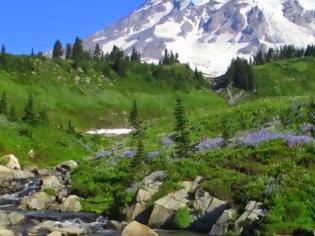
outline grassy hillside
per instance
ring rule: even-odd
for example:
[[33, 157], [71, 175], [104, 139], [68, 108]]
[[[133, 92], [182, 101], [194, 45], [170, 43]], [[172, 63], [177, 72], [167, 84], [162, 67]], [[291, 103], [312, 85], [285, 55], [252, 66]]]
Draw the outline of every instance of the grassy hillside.
[[[73, 69], [71, 61], [59, 61], [32, 59], [31, 62], [33, 69], [30, 73], [18, 72], [7, 72], [0, 69], [0, 90], [7, 92], [9, 105], [14, 105], [20, 115], [23, 111], [24, 105], [29, 94], [33, 94], [38, 109], [42, 106], [47, 108], [51, 120], [57, 123], [72, 120], [75, 125], [80, 128], [107, 127], [123, 126], [127, 125], [126, 119], [133, 100], [137, 100], [140, 105], [144, 119], [151, 119], [165, 117], [172, 115], [172, 111], [176, 97], [180, 96], [189, 102], [189, 106], [192, 112], [206, 112], [209, 108], [225, 106], [225, 101], [210, 91], [197, 91], [193, 85], [192, 72], [182, 65], [164, 66], [165, 74], [165, 79], [161, 80], [154, 78], [150, 69], [151, 65], [142, 65], [138, 64], [134, 65], [125, 77], [119, 77], [113, 71], [107, 76], [94, 70], [92, 66], [85, 71], [81, 69]], [[180, 76], [182, 81], [178, 82], [168, 78], [168, 73], [172, 73]], [[179, 85], [181, 88], [174, 88]]]
[[[193, 77], [193, 72], [183, 65], [164, 66], [160, 68], [156, 66], [134, 63], [125, 76], [118, 76], [114, 71], [110, 70], [105, 74], [97, 68], [97, 62], [89, 61], [81, 67], [75, 69], [71, 60], [48, 60], [35, 58], [12, 56], [15, 64], [9, 67], [14, 69], [0, 69], [0, 93], [5, 91], [7, 95], [8, 110], [14, 105], [19, 118], [19, 122], [10, 122], [5, 117], [0, 115], [1, 120], [0, 127], [0, 154], [14, 153], [20, 157], [23, 163], [36, 163], [40, 165], [55, 165], [66, 159], [83, 159], [100, 149], [110, 145], [117, 140], [104, 138], [94, 139], [80, 135], [75, 135], [67, 133], [67, 124], [70, 119], [78, 131], [84, 131], [91, 128], [120, 128], [128, 126], [128, 119], [129, 111], [134, 100], [137, 100], [141, 115], [141, 119], [155, 123], [161, 122], [163, 128], [173, 117], [173, 108], [177, 97], [182, 97], [185, 101], [191, 115], [200, 114], [207, 114], [216, 109], [227, 107], [226, 101], [207, 89], [196, 89], [197, 84]], [[25, 105], [30, 94], [34, 97], [35, 112], [45, 109], [48, 114], [49, 124], [34, 126], [24, 124], [20, 119], [23, 115]], [[159, 68], [159, 74], [151, 72]], [[30, 149], [36, 154], [30, 156]]]
[[312, 94], [315, 88], [315, 73], [314, 69], [315, 65], [315, 57], [307, 57], [305, 58], [301, 58], [281, 60], [260, 66], [254, 66], [254, 73], [255, 83], [257, 91], [256, 97], [279, 96], [299, 96], [303, 95]]

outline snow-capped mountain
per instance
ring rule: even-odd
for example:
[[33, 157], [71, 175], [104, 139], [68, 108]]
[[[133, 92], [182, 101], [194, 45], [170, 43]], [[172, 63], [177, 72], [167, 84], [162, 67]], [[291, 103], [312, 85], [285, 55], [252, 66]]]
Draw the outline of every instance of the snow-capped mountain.
[[248, 58], [255, 54], [262, 47], [278, 47], [285, 44], [293, 44], [300, 47], [315, 43], [315, 0], [310, 0], [147, 0], [142, 6], [127, 17], [115, 23], [110, 27], [91, 36], [84, 42], [87, 48], [92, 49], [97, 43], [101, 45], [104, 52], [110, 51], [114, 44], [122, 48], [129, 54], [134, 47], [141, 52], [145, 61], [150, 62], [158, 62], [166, 48], [180, 54], [179, 58], [181, 62], [190, 64], [192, 68], [197, 67], [205, 73], [213, 75], [219, 75], [225, 72], [231, 60], [237, 56]]

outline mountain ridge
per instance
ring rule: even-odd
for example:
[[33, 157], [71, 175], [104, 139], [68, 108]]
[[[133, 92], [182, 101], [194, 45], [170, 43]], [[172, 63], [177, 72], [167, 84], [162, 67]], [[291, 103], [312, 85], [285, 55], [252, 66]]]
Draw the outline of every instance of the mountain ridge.
[[215, 76], [223, 74], [229, 65], [231, 60], [237, 56], [249, 59], [261, 48], [280, 47], [286, 44], [293, 44], [298, 47], [304, 47], [315, 42], [315, 5], [309, 0], [287, 0], [275, 1], [269, 0], [265, 1], [251, 0], [186, 0], [182, 1], [174, 0], [148, 0], [139, 8], [126, 17], [118, 21], [111, 26], [91, 36], [85, 40], [85, 47], [92, 50], [97, 43], [101, 45], [102, 51], [107, 52], [115, 45], [124, 49], [126, 53], [130, 53], [133, 47], [137, 48], [143, 55], [143, 61], [157, 63], [166, 48], [179, 54], [179, 60], [183, 63], [189, 63], [192, 67], [196, 67], [205, 73]]

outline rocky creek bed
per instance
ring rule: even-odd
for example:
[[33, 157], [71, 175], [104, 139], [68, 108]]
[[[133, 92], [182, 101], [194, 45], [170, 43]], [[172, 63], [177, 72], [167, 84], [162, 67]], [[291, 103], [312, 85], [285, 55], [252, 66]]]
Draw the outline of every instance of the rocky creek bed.
[[[179, 183], [180, 188], [175, 192], [169, 194], [153, 202], [150, 200], [159, 189], [168, 174], [162, 170], [150, 174], [140, 183], [136, 183], [137, 187], [136, 199], [135, 203], [124, 210], [125, 221], [121, 222], [109, 219], [93, 213], [82, 212], [80, 197], [71, 193], [71, 184], [70, 171], [77, 168], [78, 164], [74, 160], [63, 163], [51, 170], [40, 169], [33, 167], [22, 169], [16, 157], [9, 154], [1, 159], [6, 161], [5, 165], [0, 165], [0, 236], [21, 235], [49, 235], [53, 236], [64, 235], [104, 235], [143, 236], [147, 235], [156, 236], [180, 236], [223, 235], [232, 228], [236, 235], [250, 235], [252, 229], [258, 221], [264, 217], [266, 213], [261, 203], [255, 202], [249, 202], [242, 214], [238, 214], [228, 203], [212, 196], [200, 187], [203, 178], [199, 177], [192, 181], [184, 181]], [[174, 217], [177, 211], [187, 208], [191, 216], [191, 223], [187, 228], [192, 231], [175, 231]], [[159, 229], [154, 231], [150, 228]], [[192, 233], [194, 232], [205, 232], [203, 233]]]

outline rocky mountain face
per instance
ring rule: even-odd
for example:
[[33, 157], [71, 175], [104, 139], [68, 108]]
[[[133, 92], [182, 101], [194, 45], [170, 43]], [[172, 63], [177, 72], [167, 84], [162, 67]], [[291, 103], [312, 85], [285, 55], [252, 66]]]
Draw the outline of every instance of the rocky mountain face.
[[182, 63], [188, 63], [193, 67], [197, 67], [205, 73], [213, 75], [219, 75], [225, 72], [231, 60], [237, 56], [249, 58], [261, 48], [276, 47], [287, 44], [291, 44], [302, 47], [315, 42], [315, 4], [313, 0], [147, 0], [140, 8], [111, 26], [93, 35], [85, 40], [85, 47], [92, 50], [98, 42], [101, 46], [104, 52], [110, 51], [114, 44], [122, 48], [129, 54], [133, 47], [141, 51], [144, 61], [157, 63], [166, 48], [175, 52], [179, 53], [179, 58]]

